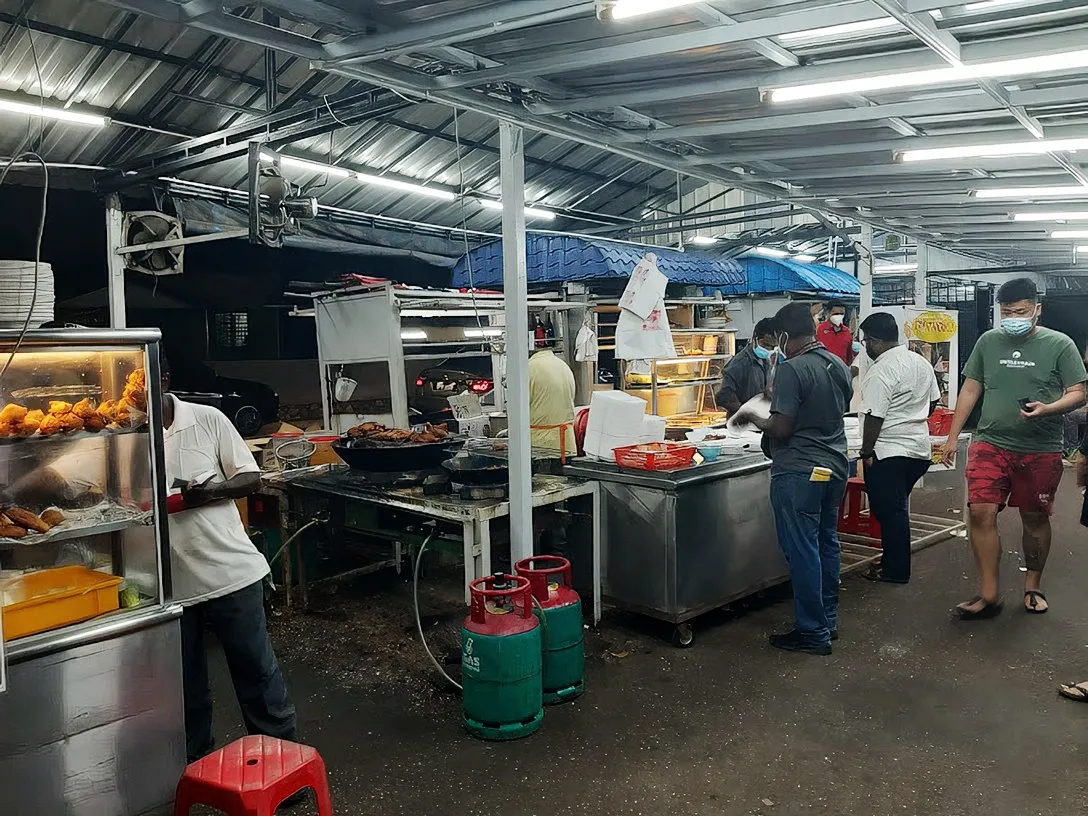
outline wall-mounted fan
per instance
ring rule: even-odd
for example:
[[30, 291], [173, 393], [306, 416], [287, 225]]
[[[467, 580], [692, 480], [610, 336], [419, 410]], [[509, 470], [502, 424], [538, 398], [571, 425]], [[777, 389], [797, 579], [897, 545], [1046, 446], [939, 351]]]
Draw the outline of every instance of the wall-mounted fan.
[[[124, 221], [125, 246], [142, 246], [183, 239], [180, 220], [156, 211], [139, 211], [125, 214]], [[132, 271], [155, 276], [182, 274], [183, 268], [184, 246], [153, 246], [126, 253], [124, 257], [126, 268]]]
[[300, 221], [316, 218], [318, 213], [318, 203], [316, 198], [301, 195], [301, 188], [284, 178], [278, 155], [256, 142], [251, 142], [249, 156], [249, 202], [250, 238], [252, 242], [274, 247], [282, 246], [283, 236], [298, 233]]

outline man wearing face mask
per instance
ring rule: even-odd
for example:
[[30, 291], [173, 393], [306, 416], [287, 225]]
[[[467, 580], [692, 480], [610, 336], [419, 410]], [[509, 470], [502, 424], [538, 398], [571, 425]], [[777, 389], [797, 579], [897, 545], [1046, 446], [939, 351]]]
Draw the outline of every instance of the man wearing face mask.
[[861, 383], [862, 411], [862, 445], [859, 457], [864, 463], [865, 483], [872, 513], [880, 524], [883, 555], [880, 569], [865, 575], [869, 579], [896, 584], [908, 584], [911, 570], [911, 534], [909, 514], [909, 496], [931, 464], [931, 447], [927, 420], [941, 397], [933, 368], [927, 360], [900, 343], [898, 324], [888, 312], [873, 312], [859, 326], [867, 355], [872, 361]]
[[832, 301], [827, 304], [828, 318], [818, 325], [816, 333], [817, 340], [833, 354], [841, 359], [847, 366], [851, 366], [860, 348], [856, 343], [849, 327], [844, 324], [846, 312], [845, 305], [838, 301]]
[[979, 573], [979, 595], [956, 608], [961, 620], [993, 618], [1002, 610], [999, 587], [1000, 544], [996, 516], [1006, 505], [1018, 508], [1022, 521], [1025, 574], [1024, 605], [1027, 612], [1041, 614], [1049, 609], [1041, 588], [1041, 577], [1051, 545], [1050, 513], [1062, 473], [1062, 416], [1085, 403], [1086, 368], [1073, 341], [1064, 334], [1037, 326], [1041, 307], [1035, 282], [1023, 277], [1003, 284], [997, 294], [1001, 317], [1000, 328], [982, 334], [964, 370], [966, 380], [960, 391], [943, 459], [950, 464], [956, 455], [958, 436], [980, 397], [984, 396], [979, 424], [968, 453], [967, 484], [971, 543]]
[[722, 382], [716, 395], [718, 407], [732, 417], [746, 401], [767, 391], [771, 383], [772, 357], [776, 352], [773, 320], [768, 317], [757, 322], [754, 328], [752, 342], [744, 349], [730, 360], [725, 369]]

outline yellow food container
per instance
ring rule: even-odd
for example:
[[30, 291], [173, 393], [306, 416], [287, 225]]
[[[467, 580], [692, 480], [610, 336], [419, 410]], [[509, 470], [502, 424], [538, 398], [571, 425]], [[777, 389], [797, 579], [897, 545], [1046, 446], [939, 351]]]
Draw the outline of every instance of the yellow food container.
[[8, 641], [90, 619], [119, 608], [118, 588], [124, 578], [91, 570], [81, 566], [68, 566], [52, 569], [30, 572], [5, 582], [3, 588], [3, 596], [8, 602], [3, 608], [2, 616], [4, 639]]

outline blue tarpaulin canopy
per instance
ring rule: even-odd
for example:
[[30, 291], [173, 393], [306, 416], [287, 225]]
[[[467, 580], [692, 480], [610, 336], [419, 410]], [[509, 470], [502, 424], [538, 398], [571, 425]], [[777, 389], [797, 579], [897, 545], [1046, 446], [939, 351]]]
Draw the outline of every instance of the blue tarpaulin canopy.
[[[746, 292], [750, 294], [764, 294], [794, 292], [855, 297], [860, 296], [860, 284], [857, 278], [838, 269], [818, 264], [804, 263], [784, 258], [775, 258], [752, 255], [736, 259], [743, 270], [746, 280]], [[717, 287], [708, 287], [712, 290]]]
[[[666, 248], [632, 244], [601, 239], [551, 234], [528, 233], [526, 251], [528, 281], [530, 285], [608, 279], [628, 279], [637, 264], [648, 251], [657, 255], [657, 267], [672, 283], [713, 287], [727, 295], [743, 294], [745, 290], [745, 276], [738, 261], [716, 259]], [[453, 272], [454, 287], [502, 288], [502, 241], [495, 241], [473, 250], [457, 262]], [[471, 262], [471, 282], [468, 270]]]

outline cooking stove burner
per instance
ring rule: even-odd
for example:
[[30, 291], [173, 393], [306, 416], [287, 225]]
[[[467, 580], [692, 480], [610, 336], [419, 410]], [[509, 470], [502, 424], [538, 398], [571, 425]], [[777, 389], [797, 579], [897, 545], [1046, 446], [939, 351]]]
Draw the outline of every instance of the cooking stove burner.
[[485, 486], [475, 485], [464, 485], [453, 483], [452, 488], [454, 493], [461, 499], [467, 501], [492, 500], [504, 500], [509, 498], [508, 484], [501, 484]]
[[343, 484], [363, 488], [385, 487], [394, 488], [405, 488], [425, 486], [428, 480], [441, 479], [446, 477], [441, 471], [427, 470], [400, 472], [372, 472], [351, 469], [340, 472], [337, 476], [337, 480]]

